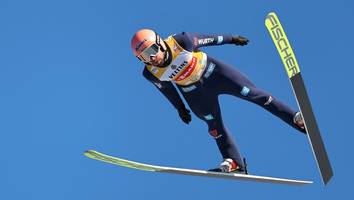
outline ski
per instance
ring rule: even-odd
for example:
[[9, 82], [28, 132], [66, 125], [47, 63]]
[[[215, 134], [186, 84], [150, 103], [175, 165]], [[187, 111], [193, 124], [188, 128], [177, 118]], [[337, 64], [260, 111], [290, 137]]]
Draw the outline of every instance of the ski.
[[301, 75], [299, 66], [295, 57], [295, 55], [281, 24], [277, 16], [273, 11], [266, 16], [265, 24], [268, 30], [277, 49], [289, 78], [298, 106], [303, 116], [303, 117], [308, 138], [321, 175], [323, 181], [325, 185], [329, 182], [333, 174], [332, 168], [317, 124], [307, 92]]
[[262, 176], [250, 175], [231, 173], [224, 173], [214, 172], [203, 170], [188, 169], [180, 168], [168, 167], [153, 165], [146, 164], [128, 160], [120, 158], [107, 155], [93, 150], [89, 150], [84, 153], [84, 155], [90, 158], [111, 164], [129, 168], [146, 171], [166, 173], [179, 174], [197, 176], [209, 177], [229, 179], [236, 180], [241, 180], [261, 182], [272, 183], [284, 184], [295, 185], [301, 185], [314, 183], [311, 181], [299, 180], [278, 178]]

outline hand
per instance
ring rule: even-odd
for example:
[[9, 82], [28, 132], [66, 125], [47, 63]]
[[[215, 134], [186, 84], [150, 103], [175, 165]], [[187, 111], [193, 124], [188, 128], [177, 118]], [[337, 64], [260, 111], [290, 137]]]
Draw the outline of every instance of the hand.
[[178, 112], [180, 117], [184, 123], [189, 124], [191, 121], [191, 117], [190, 110], [189, 110], [184, 107], [179, 109], [178, 108]]
[[248, 44], [249, 40], [246, 38], [242, 36], [233, 36], [232, 39], [232, 43], [236, 45], [240, 45], [243, 46]]

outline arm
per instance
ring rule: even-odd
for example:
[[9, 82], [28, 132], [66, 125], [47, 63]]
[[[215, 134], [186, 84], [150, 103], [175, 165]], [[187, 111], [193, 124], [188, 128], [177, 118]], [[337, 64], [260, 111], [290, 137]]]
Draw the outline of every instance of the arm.
[[155, 85], [158, 90], [165, 96], [176, 109], [178, 109], [182, 107], [185, 107], [184, 104], [177, 91], [173, 84], [171, 82], [163, 81], [158, 80], [155, 76], [154, 76], [145, 68], [144, 67], [143, 75], [145, 78]]
[[173, 36], [180, 45], [185, 49], [189, 51], [193, 51], [196, 50], [201, 47], [208, 46], [213, 46], [227, 44], [243, 45], [247, 45], [249, 41], [249, 40], [241, 36], [225, 35], [214, 35], [198, 34], [183, 32]]
[[155, 85], [158, 90], [165, 96], [176, 109], [183, 122], [187, 124], [191, 121], [191, 117], [190, 112], [185, 106], [181, 98], [172, 82], [162, 81], [161, 81], [154, 76], [145, 68], [144, 67], [143, 75], [145, 78]]

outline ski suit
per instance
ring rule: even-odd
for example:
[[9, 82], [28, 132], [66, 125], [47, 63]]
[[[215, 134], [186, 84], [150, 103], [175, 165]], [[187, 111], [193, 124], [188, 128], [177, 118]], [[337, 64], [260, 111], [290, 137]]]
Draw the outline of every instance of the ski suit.
[[215, 140], [223, 158], [231, 158], [238, 164], [241, 169], [245, 168], [241, 154], [229, 131], [226, 128], [223, 122], [219, 105], [218, 96], [222, 94], [229, 94], [256, 104], [262, 107], [299, 131], [305, 132], [294, 123], [293, 118], [296, 112], [267, 92], [258, 88], [244, 75], [235, 68], [216, 59], [199, 50], [200, 47], [217, 45], [230, 44], [232, 40], [232, 35], [206, 35], [183, 32], [170, 36], [164, 40], [167, 45], [167, 49], [169, 57], [166, 62], [166, 66], [160, 67], [152, 66], [147, 64], [144, 69], [143, 76], [155, 85], [172, 104], [176, 109], [183, 108], [184, 104], [175, 87], [177, 87], [196, 116], [207, 123], [209, 133]]

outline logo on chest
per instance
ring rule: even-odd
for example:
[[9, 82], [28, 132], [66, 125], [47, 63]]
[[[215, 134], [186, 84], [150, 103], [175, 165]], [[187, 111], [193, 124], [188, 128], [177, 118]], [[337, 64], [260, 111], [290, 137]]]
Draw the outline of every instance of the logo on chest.
[[176, 79], [176, 81], [181, 81], [185, 79], [191, 75], [195, 68], [197, 63], [197, 58], [195, 57], [194, 56], [189, 64], [183, 71]]
[[171, 65], [171, 68], [173, 71], [169, 76], [170, 79], [174, 79], [178, 73], [184, 69], [188, 64], [188, 61], [184, 61], [179, 65]]
[[171, 64], [167, 67], [161, 70], [164, 70], [160, 72], [162, 74], [158, 76], [159, 80], [164, 81], [181, 81], [191, 76], [196, 68], [197, 68], [199, 59], [191, 52], [184, 51], [174, 56], [174, 57]]

